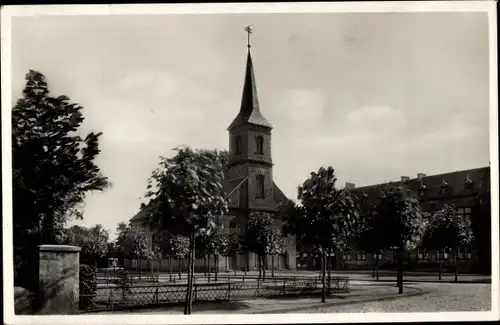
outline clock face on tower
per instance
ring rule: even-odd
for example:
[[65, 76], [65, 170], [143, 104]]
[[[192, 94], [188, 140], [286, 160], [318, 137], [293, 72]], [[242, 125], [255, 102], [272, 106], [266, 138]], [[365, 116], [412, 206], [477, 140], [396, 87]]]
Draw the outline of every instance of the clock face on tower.
[[243, 177], [243, 166], [241, 165], [237, 165], [232, 167], [228, 170], [228, 179], [231, 180]]

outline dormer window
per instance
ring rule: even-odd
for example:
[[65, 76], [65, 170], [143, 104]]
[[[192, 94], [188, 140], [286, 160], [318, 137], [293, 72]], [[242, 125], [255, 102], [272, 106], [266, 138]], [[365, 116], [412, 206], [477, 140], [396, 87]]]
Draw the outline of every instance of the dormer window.
[[256, 154], [262, 155], [264, 152], [263, 148], [264, 146], [264, 140], [262, 136], [256, 136]]
[[473, 183], [472, 179], [470, 179], [468, 174], [467, 174], [465, 179], [464, 184], [466, 190], [470, 190], [473, 189]]
[[446, 182], [447, 181], [443, 178], [440, 185], [441, 190], [441, 194], [443, 194], [448, 193], [448, 192], [450, 185]]
[[241, 154], [242, 152], [242, 137], [243, 136], [239, 135], [235, 137], [235, 153], [237, 154]]
[[428, 190], [426, 185], [424, 184], [422, 180], [421, 180], [420, 184], [419, 189], [420, 196], [424, 196], [427, 191]]
[[260, 174], [256, 176], [257, 189], [256, 193], [256, 197], [258, 198], [264, 198], [265, 196], [264, 175]]

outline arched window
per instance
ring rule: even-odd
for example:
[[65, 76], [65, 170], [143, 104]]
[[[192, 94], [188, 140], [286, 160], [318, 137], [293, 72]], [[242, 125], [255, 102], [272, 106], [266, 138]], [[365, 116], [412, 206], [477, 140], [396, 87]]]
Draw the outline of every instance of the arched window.
[[256, 176], [257, 190], [256, 197], [259, 198], [264, 198], [265, 196], [264, 176], [265, 175], [260, 174]]
[[259, 154], [263, 154], [263, 152], [264, 140], [262, 136], [257, 136], [256, 139], [256, 153]]
[[240, 154], [242, 151], [242, 137], [243, 136], [239, 135], [235, 137], [235, 154]]

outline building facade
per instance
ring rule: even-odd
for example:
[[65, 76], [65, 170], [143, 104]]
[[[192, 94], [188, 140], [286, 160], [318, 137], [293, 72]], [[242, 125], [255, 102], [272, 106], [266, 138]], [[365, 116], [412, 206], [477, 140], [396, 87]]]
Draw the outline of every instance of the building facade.
[[[240, 232], [244, 230], [250, 213], [255, 212], [264, 212], [275, 213], [279, 204], [287, 199], [286, 197], [273, 180], [273, 168], [271, 139], [273, 127], [269, 121], [265, 119], [260, 110], [252, 58], [249, 47], [247, 55], [245, 77], [241, 104], [239, 112], [227, 129], [229, 136], [229, 156], [228, 165], [224, 177], [224, 192], [228, 201], [229, 210], [227, 214], [218, 218], [219, 226], [231, 232]], [[281, 255], [266, 258], [268, 267], [274, 264], [277, 269], [296, 269], [296, 257], [295, 240], [293, 236], [287, 236], [286, 241], [286, 247]], [[220, 255], [218, 263], [219, 268], [230, 270], [254, 269], [258, 268], [256, 254], [251, 253], [243, 255], [238, 255], [226, 257]], [[143, 210], [130, 220], [132, 227], [139, 227], [145, 231], [152, 244], [152, 230]], [[203, 260], [197, 260], [196, 269], [202, 268], [205, 264]], [[276, 223], [280, 225], [281, 221], [275, 218]], [[132, 267], [133, 262], [129, 260], [128, 265]], [[179, 267], [178, 262], [175, 263], [174, 268]], [[168, 263], [162, 263], [169, 269]]]
[[[446, 204], [454, 204], [461, 215], [470, 222], [475, 238], [471, 245], [459, 248], [457, 256], [457, 265], [460, 272], [481, 273], [491, 273], [491, 206], [490, 183], [490, 167], [484, 167], [475, 169], [465, 170], [430, 176], [419, 174], [413, 178], [404, 176], [394, 184], [404, 184], [413, 190], [419, 197], [423, 211], [431, 213], [440, 209]], [[375, 259], [371, 254], [353, 249], [339, 252], [331, 257], [331, 264], [333, 269], [364, 269], [373, 267]], [[406, 268], [414, 270], [438, 270], [437, 252], [420, 249], [409, 252], [405, 258]], [[375, 199], [380, 195], [380, 191], [390, 183], [359, 187], [351, 183], [346, 183], [346, 187], [359, 197], [364, 196]], [[300, 264], [312, 269], [319, 268], [319, 259], [309, 252], [301, 252], [298, 257]], [[395, 257], [392, 252], [387, 252], [379, 256], [379, 262], [380, 268], [395, 268]], [[444, 268], [452, 270], [454, 266], [451, 256], [445, 253], [443, 263]]]

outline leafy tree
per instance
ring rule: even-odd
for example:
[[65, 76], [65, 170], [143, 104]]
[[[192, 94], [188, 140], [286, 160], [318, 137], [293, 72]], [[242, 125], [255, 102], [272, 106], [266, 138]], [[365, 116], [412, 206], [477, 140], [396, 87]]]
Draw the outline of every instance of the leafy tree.
[[299, 237], [303, 237], [310, 245], [317, 248], [321, 255], [322, 289], [322, 302], [326, 302], [326, 254], [331, 250], [343, 250], [347, 244], [347, 240], [350, 235], [351, 224], [354, 222], [358, 213], [353, 195], [346, 189], [338, 189], [335, 187], [337, 179], [334, 174], [334, 169], [331, 167], [326, 168], [322, 167], [316, 172], [312, 172], [310, 176], [298, 190], [298, 198], [301, 202], [302, 206], [300, 217], [299, 226], [294, 226], [297, 230]]
[[181, 263], [182, 259], [189, 255], [189, 238], [185, 236], [171, 234], [171, 233], [165, 231], [160, 233], [158, 237], [159, 241], [159, 246], [163, 254], [169, 257], [170, 275], [170, 281], [172, 281], [172, 259], [177, 258], [179, 264], [178, 271], [178, 275], [181, 280]]
[[147, 236], [142, 229], [131, 228], [129, 227], [126, 234], [125, 243], [125, 250], [126, 256], [135, 259], [139, 262], [137, 266], [139, 270], [139, 274], [142, 275], [142, 259], [149, 259], [153, 258], [153, 251], [151, 246], [149, 245]]
[[12, 146], [14, 243], [16, 247], [60, 242], [65, 222], [72, 217], [82, 218], [81, 208], [87, 193], [94, 191], [104, 191], [110, 184], [103, 175], [94, 160], [100, 152], [98, 141], [102, 133], [89, 133], [83, 138], [78, 135], [78, 130], [84, 120], [82, 112], [83, 108], [77, 104], [71, 103], [67, 96], [51, 97], [44, 75], [31, 69], [26, 76], [26, 85], [23, 91], [23, 95], [12, 109]]
[[215, 216], [223, 215], [227, 210], [227, 203], [223, 195], [223, 173], [225, 166], [225, 153], [215, 150], [195, 150], [185, 147], [175, 149], [176, 155], [170, 158], [161, 157], [159, 166], [153, 173], [149, 181], [146, 197], [150, 199], [147, 211], [155, 228], [169, 231], [174, 234], [185, 236], [189, 239], [189, 252], [188, 285], [184, 313], [189, 315], [192, 309], [193, 287], [196, 239], [200, 236], [211, 232], [215, 226]]
[[205, 234], [199, 238], [199, 244], [201, 255], [208, 258], [208, 279], [210, 282], [210, 276], [211, 272], [210, 267], [210, 257], [213, 256], [214, 257], [215, 281], [217, 281], [218, 271], [218, 257], [225, 254], [228, 249], [230, 239], [228, 232], [223, 229], [222, 227], [218, 226], [213, 229], [210, 233]]
[[66, 230], [64, 243], [81, 247], [81, 260], [86, 263], [96, 266], [98, 261], [103, 258], [108, 254], [109, 232], [99, 224], [89, 228], [83, 227], [75, 225]]
[[358, 218], [353, 225], [352, 233], [354, 237], [356, 248], [372, 255], [374, 261], [373, 266], [373, 272], [372, 277], [378, 280], [379, 278], [378, 268], [379, 260], [379, 255], [383, 253], [384, 249], [383, 244], [384, 240], [383, 239], [384, 233], [375, 231], [374, 204], [373, 200], [370, 200], [367, 195], [363, 193], [358, 199], [359, 209], [359, 213]]
[[249, 251], [253, 252], [257, 255], [259, 262], [259, 267], [262, 268], [264, 281], [266, 278], [266, 265], [265, 260], [266, 256], [275, 254], [281, 252], [284, 246], [284, 241], [281, 229], [277, 224], [272, 214], [263, 212], [252, 212], [249, 217], [244, 237], [244, 247]]
[[120, 263], [122, 266], [124, 262], [124, 258], [126, 257], [126, 247], [127, 235], [130, 230], [130, 226], [128, 225], [124, 222], [120, 222], [117, 226], [116, 233], [117, 231], [117, 237], [115, 241], [115, 248], [117, 256], [117, 257], [120, 261]]
[[[458, 280], [456, 259], [457, 251], [459, 247], [472, 244], [473, 238], [473, 234], [469, 222], [459, 215], [455, 206], [450, 204], [445, 204], [443, 208], [432, 214], [427, 226], [423, 237], [422, 246], [426, 248], [438, 251], [438, 256], [445, 252], [451, 252], [455, 266], [454, 270], [455, 282], [459, 281]], [[440, 258], [439, 279], [441, 279], [441, 260]]]
[[376, 203], [374, 211], [374, 218], [372, 228], [375, 234], [384, 234], [377, 237], [377, 241], [383, 249], [388, 249], [396, 251], [397, 261], [397, 282], [399, 289], [399, 293], [403, 293], [403, 261], [405, 252], [415, 249], [421, 241], [425, 226], [425, 222], [418, 198], [410, 189], [403, 185], [397, 185], [389, 184], [381, 193], [380, 197]]

